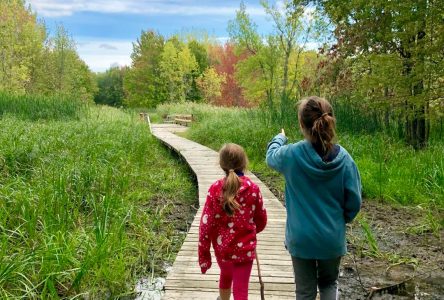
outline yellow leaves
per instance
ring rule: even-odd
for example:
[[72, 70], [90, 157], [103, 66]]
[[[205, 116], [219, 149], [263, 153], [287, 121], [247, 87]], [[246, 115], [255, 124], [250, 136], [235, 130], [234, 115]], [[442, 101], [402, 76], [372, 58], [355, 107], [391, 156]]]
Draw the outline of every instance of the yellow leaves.
[[180, 45], [176, 46], [174, 40], [170, 40], [165, 45], [161, 57], [160, 65], [162, 78], [164, 79], [165, 83], [168, 87], [168, 94], [169, 101], [176, 102], [185, 102], [187, 91], [191, 88], [192, 78], [192, 74], [198, 70], [198, 65], [196, 60], [187, 45]]
[[198, 78], [197, 82], [198, 86], [202, 93], [204, 98], [205, 102], [210, 103], [214, 103], [221, 95], [221, 85], [225, 83], [226, 79], [224, 75], [220, 75], [216, 72], [214, 68], [210, 67], [210, 68], [206, 69], [202, 75]]

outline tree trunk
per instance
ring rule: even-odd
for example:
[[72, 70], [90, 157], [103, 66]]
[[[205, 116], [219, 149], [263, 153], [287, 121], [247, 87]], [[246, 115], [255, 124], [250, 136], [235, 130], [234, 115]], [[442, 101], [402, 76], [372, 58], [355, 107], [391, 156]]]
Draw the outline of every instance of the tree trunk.
[[[408, 144], [412, 146], [416, 149], [421, 149], [427, 146], [426, 113], [426, 104], [422, 103], [418, 105], [413, 104], [407, 105], [408, 111], [407, 115], [406, 128], [406, 140]], [[423, 91], [423, 82], [422, 80], [412, 88], [412, 96], [420, 95]]]

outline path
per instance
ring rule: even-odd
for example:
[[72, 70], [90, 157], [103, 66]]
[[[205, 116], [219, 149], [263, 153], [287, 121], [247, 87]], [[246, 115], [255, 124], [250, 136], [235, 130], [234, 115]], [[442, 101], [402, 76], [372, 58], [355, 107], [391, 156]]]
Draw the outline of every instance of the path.
[[[173, 133], [186, 131], [186, 127], [170, 124], [152, 124], [152, 134], [169, 147], [173, 149], [181, 155], [196, 175], [199, 189], [199, 207], [183, 245], [176, 258], [171, 271], [167, 274], [165, 289], [165, 295], [163, 299], [174, 300], [186, 300], [190, 299], [209, 300], [215, 300], [218, 295], [218, 267], [213, 256], [213, 267], [204, 276], [200, 272], [197, 255], [198, 231], [201, 213], [209, 186], [224, 175], [218, 164], [218, 153], [211, 149], [190, 140], [178, 136]], [[247, 176], [260, 187], [268, 215], [268, 221], [266, 229], [258, 235], [258, 243], [257, 250], [261, 266], [262, 277], [265, 284], [265, 295], [267, 300], [278, 300], [295, 299], [294, 291], [293, 274], [291, 259], [283, 245], [285, 230], [285, 220], [286, 212], [284, 207], [265, 185], [253, 174], [248, 171]], [[260, 299], [260, 291], [255, 262], [250, 285], [250, 299], [255, 300]]]

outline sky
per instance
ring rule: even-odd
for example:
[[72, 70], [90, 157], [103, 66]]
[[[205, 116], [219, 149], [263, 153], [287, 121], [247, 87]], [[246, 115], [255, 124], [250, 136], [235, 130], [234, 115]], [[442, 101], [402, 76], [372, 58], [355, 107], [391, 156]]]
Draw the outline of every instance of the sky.
[[[27, 0], [40, 19], [44, 21], [50, 33], [54, 31], [58, 24], [62, 24], [72, 36], [76, 42], [78, 54], [89, 66], [92, 71], [99, 72], [104, 71], [113, 65], [131, 65], [132, 42], [136, 41], [142, 30], [154, 30], [165, 36], [170, 36], [176, 33], [187, 31], [205, 31], [210, 35], [222, 42], [228, 39], [227, 27], [228, 21], [234, 19], [236, 12], [239, 8], [240, 1], [227, 0], [223, 1], [209, 0], [203, 1], [185, 0], [38, 0]], [[272, 22], [266, 15], [259, 1], [244, 0], [249, 15], [257, 25], [259, 33], [266, 34], [273, 30]]]

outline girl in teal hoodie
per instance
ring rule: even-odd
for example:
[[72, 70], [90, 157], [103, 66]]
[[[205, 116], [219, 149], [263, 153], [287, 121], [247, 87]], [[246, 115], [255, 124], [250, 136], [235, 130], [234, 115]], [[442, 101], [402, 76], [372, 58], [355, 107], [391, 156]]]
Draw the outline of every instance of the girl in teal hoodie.
[[360, 210], [361, 202], [361, 185], [360, 176], [355, 163], [349, 153], [339, 145], [334, 143], [336, 122], [330, 103], [324, 99], [312, 96], [300, 102], [298, 112], [299, 125], [306, 139], [297, 143], [286, 145], [287, 139], [283, 130], [269, 142], [266, 157], [266, 163], [272, 168], [283, 174], [286, 180], [285, 197], [287, 215], [285, 245], [292, 257], [296, 287], [296, 300], [315, 299], [319, 288], [321, 300], [338, 299], [337, 287], [340, 259], [346, 252], [345, 224], [352, 221]]

